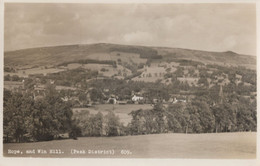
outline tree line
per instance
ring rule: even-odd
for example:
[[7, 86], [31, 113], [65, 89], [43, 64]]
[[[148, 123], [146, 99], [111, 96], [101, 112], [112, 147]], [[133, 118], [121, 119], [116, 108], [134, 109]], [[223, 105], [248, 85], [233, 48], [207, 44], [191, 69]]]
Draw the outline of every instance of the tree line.
[[157, 103], [152, 109], [145, 110], [141, 109], [133, 111], [129, 114], [132, 118], [131, 122], [127, 125], [123, 125], [118, 117], [112, 112], [110, 112], [105, 116], [101, 113], [91, 114], [87, 111], [77, 113], [73, 119], [75, 123], [81, 130], [80, 136], [112, 136], [137, 135], [167, 133], [207, 133], [252, 131], [256, 131], [256, 126], [257, 122], [256, 117], [255, 103], [248, 104], [249, 101], [243, 98], [239, 99], [238, 103], [233, 102], [232, 104], [226, 101], [224, 101], [213, 106], [210, 106], [204, 98], [196, 98], [187, 104], [181, 103], [177, 103], [166, 106], [161, 103]]
[[256, 131], [257, 118], [256, 117], [256, 101], [252, 102], [243, 97], [237, 98], [225, 98], [214, 105], [208, 104], [207, 98], [197, 97], [187, 104], [181, 103], [170, 104], [166, 107], [163, 103], [157, 103], [151, 110], [145, 110], [139, 109], [130, 113], [132, 120], [127, 126], [121, 123], [119, 118], [112, 111], [105, 115], [101, 113], [91, 114], [87, 111], [72, 113], [72, 103], [62, 101], [57, 91], [50, 85], [46, 91], [46, 95], [43, 99], [34, 100], [29, 93], [21, 93], [4, 90], [4, 118], [3, 122], [5, 142], [18, 142], [41, 141], [51, 140], [61, 133], [69, 133], [70, 137], [87, 136], [111, 136], [134, 135], [165, 133], [171, 132], [176, 133], [201, 133], [224, 132], [251, 131]]
[[13, 92], [6, 90], [4, 92], [4, 101], [3, 122], [5, 142], [20, 142], [37, 141], [52, 140], [56, 134], [67, 132], [71, 132], [73, 125], [71, 119], [72, 116], [71, 105], [69, 102], [63, 102], [58, 94], [53, 87], [49, 87], [46, 91], [46, 95], [43, 99], [34, 100], [31, 93], [25, 93]]
[[61, 98], [61, 94], [55, 90], [55, 86], [51, 85], [47, 86], [45, 94], [42, 98], [35, 100], [31, 92], [14, 92], [4, 89], [4, 95], [3, 128], [4, 142], [25, 142], [46, 141], [58, 138], [59, 134], [68, 133], [70, 138], [75, 138], [79, 136], [112, 136], [125, 135], [124, 133], [125, 128], [118, 117], [112, 111], [106, 115], [99, 113], [95, 115], [90, 114], [88, 111], [73, 114], [72, 109], [73, 103], [68, 101], [64, 102]]
[[162, 104], [158, 104], [151, 110], [139, 110], [131, 112], [132, 120], [128, 127], [131, 135], [147, 134], [160, 133], [166, 133], [170, 132], [177, 133], [201, 133], [224, 132], [253, 131], [256, 131], [256, 111], [253, 106], [248, 105], [246, 100], [242, 99], [242, 103], [234, 105], [226, 102], [210, 107], [207, 102], [199, 99], [196, 99], [186, 105], [182, 103], [171, 104], [171, 105], [165, 108]]

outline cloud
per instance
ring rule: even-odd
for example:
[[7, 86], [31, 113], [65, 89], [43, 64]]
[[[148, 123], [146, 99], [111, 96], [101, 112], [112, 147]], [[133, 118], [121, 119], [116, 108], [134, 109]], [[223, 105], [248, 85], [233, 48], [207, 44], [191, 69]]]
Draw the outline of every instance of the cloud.
[[223, 51], [233, 49], [232, 51], [248, 54], [256, 54], [256, 16], [255, 5], [251, 4], [54, 4], [5, 3], [5, 20], [4, 33], [5, 50], [11, 50], [41, 46], [45, 46], [66, 44], [89, 43], [107, 42], [123, 44], [132, 44], [158, 46], [181, 47], [201, 50], [218, 51]]
[[126, 34], [123, 36], [123, 40], [127, 43], [131, 44], [140, 43], [140, 44], [143, 43], [147, 42], [149, 43], [154, 40], [153, 35], [153, 34], [146, 32], [136, 31], [138, 32], [133, 32]]

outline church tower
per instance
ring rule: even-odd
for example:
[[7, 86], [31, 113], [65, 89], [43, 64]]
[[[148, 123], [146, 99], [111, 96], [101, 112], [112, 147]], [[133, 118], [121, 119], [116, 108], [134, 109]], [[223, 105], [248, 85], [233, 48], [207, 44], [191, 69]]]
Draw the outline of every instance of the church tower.
[[224, 103], [223, 102], [223, 88], [221, 83], [220, 85], [220, 90], [219, 92], [220, 104]]

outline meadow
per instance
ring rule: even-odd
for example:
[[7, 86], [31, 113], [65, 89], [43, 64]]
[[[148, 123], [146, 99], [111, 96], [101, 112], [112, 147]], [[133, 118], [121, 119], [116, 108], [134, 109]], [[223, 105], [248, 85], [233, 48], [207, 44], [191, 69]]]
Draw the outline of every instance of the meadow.
[[[3, 154], [7, 157], [33, 157], [72, 158], [177, 158], [210, 159], [252, 159], [256, 158], [256, 132], [242, 132], [240, 133], [217, 133], [195, 134], [179, 134], [175, 133], [147, 135], [112, 137], [81, 137], [76, 140], [69, 139], [63, 140], [57, 140], [45, 142], [25, 143], [13, 143], [3, 144]], [[10, 153], [13, 150], [19, 150], [20, 153], [16, 154], [8, 154], [8, 149]], [[37, 150], [41, 150], [47, 153], [37, 153]], [[34, 151], [35, 149], [35, 154], [30, 154]]]
[[16, 75], [20, 77], [28, 77], [30, 75], [41, 74], [46, 75], [52, 73], [56, 73], [60, 72], [65, 71], [65, 69], [51, 68], [45, 69], [42, 67], [38, 67], [36, 68], [22, 69], [18, 69], [17, 72], [13, 73], [9, 72], [5, 72], [4, 75], [9, 75], [11, 76]]
[[115, 104], [117, 105], [109, 104], [103, 104], [101, 105], [96, 105], [92, 107], [86, 108], [73, 108], [73, 112], [89, 111], [90, 114], [96, 114], [99, 112], [100, 112], [104, 115], [108, 114], [109, 111], [113, 111], [119, 118], [121, 123], [122, 122], [125, 126], [126, 125], [131, 122], [132, 116], [128, 114], [131, 113], [129, 112], [135, 111], [139, 109], [152, 109], [153, 107], [149, 104], [129, 104], [121, 105]]

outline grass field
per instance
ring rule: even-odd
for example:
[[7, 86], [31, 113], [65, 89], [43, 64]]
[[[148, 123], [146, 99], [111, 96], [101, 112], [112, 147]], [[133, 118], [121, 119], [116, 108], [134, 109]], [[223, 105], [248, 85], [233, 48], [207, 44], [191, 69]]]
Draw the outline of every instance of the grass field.
[[8, 75], [9, 74], [11, 76], [16, 75], [20, 77], [28, 77], [31, 73], [32, 75], [35, 74], [42, 74], [44, 75], [52, 73], [56, 73], [64, 71], [66, 69], [58, 69], [54, 68], [44, 69], [39, 67], [37, 68], [33, 68], [27, 69], [19, 70], [18, 69], [16, 73], [13, 73], [5, 72], [4, 75]]
[[[227, 159], [252, 159], [256, 157], [256, 132], [245, 132], [243, 133], [222, 133], [200, 134], [172, 134], [174, 133], [134, 136], [112, 137], [83, 137], [76, 140], [66, 139], [68, 140], [58, 140], [46, 142], [28, 143], [11, 143], [3, 145], [3, 152], [4, 156], [13, 157], [53, 157], [60, 158], [58, 157], [95, 158], [182, 158]], [[114, 154], [94, 154], [98, 150], [105, 150], [107, 153], [114, 152]], [[8, 153], [8, 150], [18, 150], [21, 152], [15, 155]], [[57, 149], [56, 152], [60, 152], [62, 154], [50, 154], [50, 150], [54, 150]], [[46, 154], [37, 153], [38, 149], [46, 150]], [[34, 149], [36, 154], [26, 154], [26, 152], [33, 152]], [[81, 152], [81, 154], [75, 154], [75, 152]]]
[[126, 125], [131, 121], [132, 117], [132, 116], [128, 114], [131, 112], [140, 109], [152, 109], [153, 107], [149, 104], [131, 104], [121, 105], [115, 104], [117, 105], [109, 104], [103, 104], [101, 105], [95, 105], [94, 107], [84, 108], [73, 108], [73, 112], [89, 111], [90, 114], [96, 114], [99, 112], [100, 112], [104, 115], [106, 115], [109, 111], [113, 111], [117, 116], [119, 116], [121, 122]]

